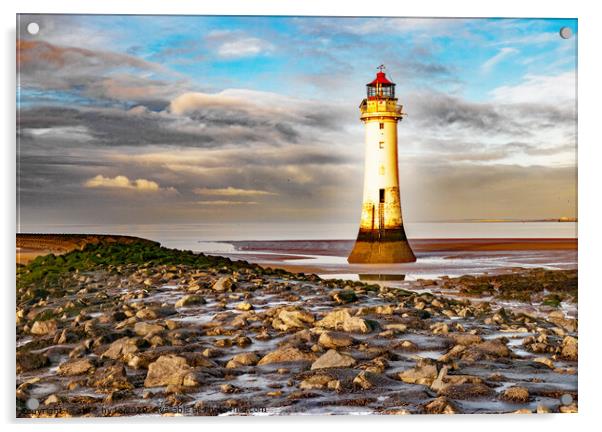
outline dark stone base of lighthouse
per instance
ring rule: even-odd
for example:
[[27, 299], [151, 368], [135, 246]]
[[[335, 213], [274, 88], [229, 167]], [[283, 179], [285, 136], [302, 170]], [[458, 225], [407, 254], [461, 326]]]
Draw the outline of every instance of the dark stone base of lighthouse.
[[416, 258], [409, 244], [403, 227], [395, 229], [376, 230], [360, 229], [358, 236], [352, 251], [347, 260], [350, 264], [381, 264], [400, 263], [415, 262]]

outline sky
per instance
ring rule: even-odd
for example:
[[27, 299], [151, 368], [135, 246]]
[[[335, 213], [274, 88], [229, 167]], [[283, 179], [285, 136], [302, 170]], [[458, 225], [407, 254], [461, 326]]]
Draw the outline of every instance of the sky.
[[[399, 159], [402, 211], [406, 222], [576, 217], [577, 183], [576, 135], [577, 21], [573, 19], [440, 19], [396, 18], [19, 15], [17, 35], [18, 86], [17, 91], [17, 188], [20, 231], [32, 231], [44, 224], [83, 224], [290, 223], [310, 227], [326, 223], [359, 224], [363, 178], [364, 134], [358, 107], [380, 64], [385, 64], [387, 76], [397, 84], [397, 95], [407, 115], [399, 125]], [[574, 35], [566, 40], [559, 36], [560, 27], [569, 27]], [[40, 31], [33, 36], [26, 31], [29, 23], [38, 22]]]

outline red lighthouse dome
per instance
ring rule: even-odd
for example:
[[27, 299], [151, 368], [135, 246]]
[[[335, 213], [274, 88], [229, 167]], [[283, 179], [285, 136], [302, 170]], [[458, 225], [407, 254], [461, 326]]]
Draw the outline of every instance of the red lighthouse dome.
[[384, 66], [380, 66], [375, 79], [371, 82], [367, 84], [367, 96], [369, 100], [381, 98], [395, 98], [395, 83], [391, 82], [386, 76], [385, 72], [383, 72]]

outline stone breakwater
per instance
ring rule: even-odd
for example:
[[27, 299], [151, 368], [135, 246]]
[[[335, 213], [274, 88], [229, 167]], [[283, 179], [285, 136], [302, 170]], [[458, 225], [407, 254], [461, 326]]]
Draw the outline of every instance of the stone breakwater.
[[465, 278], [416, 282], [419, 291], [430, 285], [454, 292], [449, 296], [336, 280], [325, 281], [316, 276], [274, 271], [245, 263], [207, 257], [191, 258], [191, 253], [157, 251], [145, 244], [143, 251], [120, 248], [124, 263], [112, 263], [116, 250], [95, 246], [89, 250], [19, 268], [17, 278], [17, 368], [16, 387], [17, 417], [110, 416], [130, 415], [313, 414], [370, 412], [376, 414], [463, 413], [536, 413], [577, 411], [577, 322], [553, 304], [545, 304], [536, 314], [500, 307], [496, 298], [534, 287], [533, 296], [543, 299], [556, 289], [561, 302], [577, 301], [571, 295], [577, 272], [557, 271], [517, 271], [512, 279]]

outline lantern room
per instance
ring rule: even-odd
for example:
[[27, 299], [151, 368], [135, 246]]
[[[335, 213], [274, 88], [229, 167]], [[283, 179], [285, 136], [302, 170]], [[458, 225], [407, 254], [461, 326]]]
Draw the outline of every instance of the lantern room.
[[387, 79], [384, 71], [382, 65], [379, 70], [375, 79], [367, 85], [367, 96], [368, 100], [371, 100], [385, 98], [395, 98], [395, 84]]

